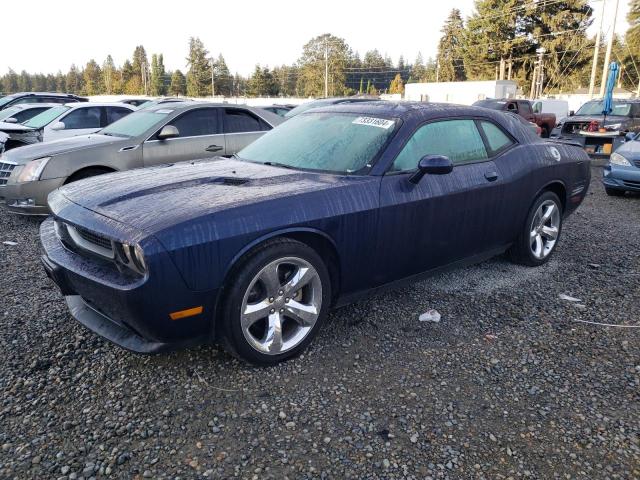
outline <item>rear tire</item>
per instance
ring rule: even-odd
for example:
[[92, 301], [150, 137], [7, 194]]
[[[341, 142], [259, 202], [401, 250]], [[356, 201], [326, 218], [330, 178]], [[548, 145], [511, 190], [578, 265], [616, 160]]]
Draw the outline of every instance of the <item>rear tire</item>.
[[607, 187], [605, 187], [605, 191], [608, 196], [621, 197], [625, 195], [625, 191]]
[[269, 241], [246, 255], [232, 271], [223, 289], [223, 304], [219, 318], [224, 345], [229, 352], [248, 363], [260, 366], [270, 366], [294, 357], [301, 353], [314, 338], [325, 319], [331, 302], [331, 287], [328, 269], [317, 252], [305, 244], [295, 240], [283, 238]]
[[513, 262], [529, 266], [540, 266], [548, 261], [559, 241], [562, 228], [562, 204], [556, 194], [550, 191], [545, 191], [536, 198], [528, 214], [519, 236], [508, 252], [509, 257]]
[[113, 172], [114, 171], [102, 168], [87, 168], [77, 172], [73, 174], [65, 181], [65, 185], [73, 182], [88, 178], [95, 176]]

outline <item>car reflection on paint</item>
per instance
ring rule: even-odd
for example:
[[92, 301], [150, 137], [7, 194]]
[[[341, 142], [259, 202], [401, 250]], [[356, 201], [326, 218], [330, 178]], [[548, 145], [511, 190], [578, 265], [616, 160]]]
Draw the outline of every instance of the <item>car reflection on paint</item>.
[[349, 303], [378, 291], [449, 268], [479, 261], [506, 251], [514, 261], [535, 267], [548, 261], [560, 238], [563, 220], [577, 208], [586, 195], [590, 177], [589, 157], [577, 146], [541, 141], [522, 120], [484, 109], [448, 105], [372, 102], [321, 108], [295, 116], [239, 152], [234, 158], [191, 162], [105, 175], [65, 186], [51, 195], [48, 202], [53, 213], [41, 226], [45, 270], [60, 288], [74, 317], [92, 331], [125, 348], [145, 354], [200, 343], [217, 342], [242, 359], [258, 365], [269, 365], [290, 358], [305, 349], [321, 327], [330, 307]]

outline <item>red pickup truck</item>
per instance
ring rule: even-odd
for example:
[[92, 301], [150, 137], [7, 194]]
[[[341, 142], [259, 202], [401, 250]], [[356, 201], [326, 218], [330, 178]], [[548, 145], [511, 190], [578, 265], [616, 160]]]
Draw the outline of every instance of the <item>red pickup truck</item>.
[[475, 102], [473, 105], [486, 108], [514, 113], [519, 115], [528, 121], [537, 124], [541, 129], [541, 137], [548, 138], [551, 132], [556, 127], [556, 118], [555, 114], [549, 113], [533, 113], [532, 105], [530, 101], [517, 99], [488, 99]]

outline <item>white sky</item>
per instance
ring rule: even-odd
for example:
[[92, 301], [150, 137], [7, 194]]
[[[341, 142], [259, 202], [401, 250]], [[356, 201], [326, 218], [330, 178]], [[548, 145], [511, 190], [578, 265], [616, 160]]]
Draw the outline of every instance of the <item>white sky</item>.
[[[316, 4], [318, 8], [309, 10], [305, 1], [250, 0], [226, 2], [199, 0], [168, 1], [164, 0], [112, 0], [106, 4], [84, 0], [32, 0], [28, 2], [2, 1], [2, 35], [5, 41], [0, 56], [0, 75], [10, 67], [19, 72], [24, 69], [30, 72], [54, 73], [59, 70], [66, 72], [72, 63], [82, 67], [91, 57], [101, 64], [109, 52], [118, 65], [131, 56], [136, 45], [143, 44], [149, 56], [153, 53], [163, 53], [167, 69], [181, 68], [184, 73], [189, 37], [198, 35], [212, 54], [222, 53], [232, 73], [249, 74], [257, 63], [271, 66], [294, 63], [301, 54], [303, 45], [314, 36], [328, 32], [344, 38], [351, 47], [362, 55], [368, 50], [376, 48], [396, 61], [401, 54], [409, 61], [413, 61], [420, 50], [425, 58], [435, 55], [442, 25], [451, 8], [458, 7], [465, 18], [473, 12], [473, 0], [439, 1], [347, 1], [325, 0]], [[616, 31], [622, 33], [627, 29], [628, 0], [621, 0]], [[606, 0], [605, 33], [611, 24], [615, 0]], [[599, 0], [592, 3], [597, 16], [600, 10]], [[598, 21], [597, 17], [589, 33], [594, 34]]]

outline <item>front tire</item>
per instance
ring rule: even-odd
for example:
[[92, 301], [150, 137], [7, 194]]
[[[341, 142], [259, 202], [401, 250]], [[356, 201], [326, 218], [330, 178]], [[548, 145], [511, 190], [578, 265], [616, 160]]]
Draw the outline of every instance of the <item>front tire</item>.
[[304, 350], [316, 335], [326, 317], [330, 305], [331, 293], [330, 277], [326, 266], [317, 252], [305, 244], [291, 239], [277, 239], [268, 242], [246, 255], [230, 275], [223, 292], [224, 298], [221, 321], [224, 344], [231, 353], [243, 360], [255, 365], [270, 366], [296, 356]]
[[550, 191], [546, 191], [537, 197], [530, 210], [520, 234], [508, 253], [513, 262], [529, 266], [538, 266], [547, 262], [557, 245], [562, 229], [562, 205], [557, 195]]

